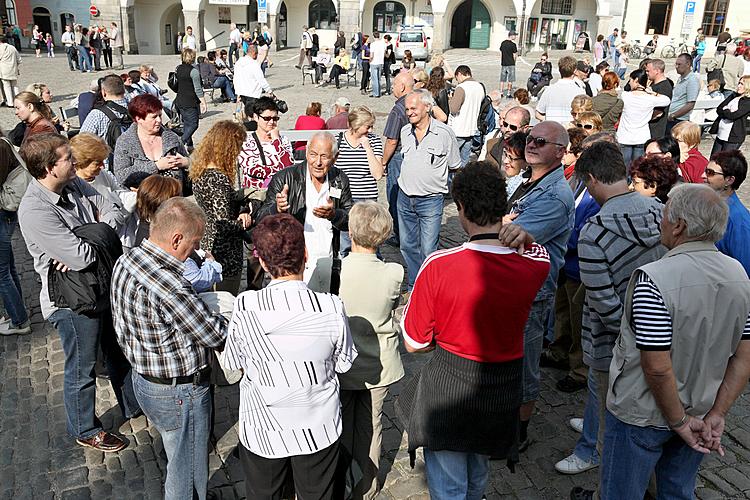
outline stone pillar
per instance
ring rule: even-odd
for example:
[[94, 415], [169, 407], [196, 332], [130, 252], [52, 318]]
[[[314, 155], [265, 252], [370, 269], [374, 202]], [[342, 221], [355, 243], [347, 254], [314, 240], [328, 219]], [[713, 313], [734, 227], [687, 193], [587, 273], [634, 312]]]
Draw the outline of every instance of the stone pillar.
[[275, 50], [279, 50], [279, 44], [277, 34], [277, 23], [278, 15], [268, 12], [267, 16], [267, 20], [265, 24], [269, 27], [269, 32], [273, 38], [272, 48]]
[[200, 12], [197, 10], [186, 10], [183, 6], [183, 13], [185, 24], [185, 33], [189, 25], [193, 30], [193, 34], [196, 38], [196, 44], [198, 49], [200, 50], [203, 39], [202, 30], [202, 24], [200, 21]]
[[122, 35], [123, 35], [124, 51], [129, 54], [139, 54], [138, 43], [135, 28], [135, 16], [134, 5], [125, 7], [121, 7], [122, 19], [122, 26], [120, 26]]
[[433, 27], [432, 48], [433, 54], [438, 54], [443, 52], [447, 47], [444, 38], [445, 29], [444, 20], [445, 12], [435, 12], [433, 9]]
[[339, 5], [338, 19], [339, 21], [339, 30], [344, 31], [347, 41], [347, 47], [349, 47], [349, 41], [357, 32], [362, 31], [361, 25], [360, 6], [360, 0], [340, 0]]

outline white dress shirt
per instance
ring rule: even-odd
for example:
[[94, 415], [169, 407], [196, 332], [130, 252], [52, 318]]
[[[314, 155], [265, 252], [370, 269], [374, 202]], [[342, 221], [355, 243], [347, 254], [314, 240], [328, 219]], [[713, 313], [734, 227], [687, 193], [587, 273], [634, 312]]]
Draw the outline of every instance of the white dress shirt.
[[328, 291], [330, 287], [330, 276], [333, 256], [332, 252], [333, 228], [330, 220], [315, 216], [312, 209], [328, 204], [329, 194], [329, 184], [326, 178], [318, 192], [315, 188], [308, 172], [308, 177], [305, 183], [306, 189], [305, 198], [306, 210], [304, 228], [304, 234], [308, 257], [305, 267], [304, 276], [305, 282], [309, 284], [312, 289], [320, 291]]

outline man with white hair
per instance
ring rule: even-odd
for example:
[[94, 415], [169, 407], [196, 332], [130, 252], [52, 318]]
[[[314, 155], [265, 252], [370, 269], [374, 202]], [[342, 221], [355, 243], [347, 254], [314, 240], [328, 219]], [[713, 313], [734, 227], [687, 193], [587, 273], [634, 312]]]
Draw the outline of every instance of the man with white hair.
[[334, 104], [333, 115], [326, 121], [326, 129], [331, 130], [339, 130], [348, 128], [348, 120], [350, 105], [350, 101], [345, 97], [339, 97]]
[[409, 291], [413, 288], [419, 270], [426, 257], [437, 250], [443, 209], [443, 198], [448, 192], [448, 180], [449, 170], [457, 170], [462, 164], [456, 137], [451, 127], [431, 117], [430, 112], [435, 103], [430, 92], [423, 89], [412, 91], [405, 99], [405, 108], [409, 124], [402, 127], [400, 136], [403, 158], [398, 184], [399, 189], [397, 203], [398, 220], [400, 229], [400, 247], [407, 267]]
[[[610, 372], [600, 498], [642, 498], [654, 473], [660, 498], [689, 499], [694, 497], [696, 475], [703, 457], [713, 451], [723, 455], [721, 440], [728, 411], [745, 387], [750, 376], [750, 280], [739, 262], [719, 252], [714, 244], [721, 239], [727, 224], [728, 208], [721, 196], [709, 187], [695, 184], [683, 184], [673, 189], [664, 208], [661, 226], [661, 241], [669, 250], [660, 260], [640, 267], [632, 274], [628, 287], [619, 338], [614, 347]], [[577, 490], [575, 498], [591, 498]]]
[[718, 54], [706, 64], [706, 70], [709, 74], [719, 68], [724, 79], [722, 90], [727, 97], [736, 91], [739, 80], [745, 73], [744, 62], [741, 57], [735, 55], [737, 46], [733, 43], [729, 43], [726, 47], [726, 52], [720, 55]]
[[229, 42], [228, 59], [228, 63], [230, 70], [233, 69], [235, 58], [239, 59], [240, 49], [242, 42], [242, 36], [240, 32], [235, 23], [231, 23], [230, 27]]

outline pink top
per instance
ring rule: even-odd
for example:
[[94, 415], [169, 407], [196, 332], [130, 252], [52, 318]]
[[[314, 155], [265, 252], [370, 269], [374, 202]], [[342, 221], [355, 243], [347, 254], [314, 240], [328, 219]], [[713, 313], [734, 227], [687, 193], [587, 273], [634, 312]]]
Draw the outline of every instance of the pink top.
[[[326, 123], [320, 116], [302, 115], [296, 121], [294, 129], [297, 130], [326, 130]], [[294, 143], [294, 150], [304, 150], [306, 146], [307, 141], [298, 141]]]

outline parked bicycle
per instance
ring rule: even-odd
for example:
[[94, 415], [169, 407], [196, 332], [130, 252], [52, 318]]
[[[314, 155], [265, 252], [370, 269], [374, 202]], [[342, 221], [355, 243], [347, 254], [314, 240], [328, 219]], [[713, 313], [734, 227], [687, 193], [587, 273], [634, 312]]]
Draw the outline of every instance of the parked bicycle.
[[676, 55], [684, 53], [690, 53], [690, 50], [684, 39], [676, 47], [674, 44], [674, 39], [670, 39], [670, 43], [662, 48], [661, 54], [663, 58], [674, 58]]
[[641, 59], [643, 54], [643, 48], [641, 47], [640, 40], [635, 39], [630, 46], [628, 54], [631, 59]]

